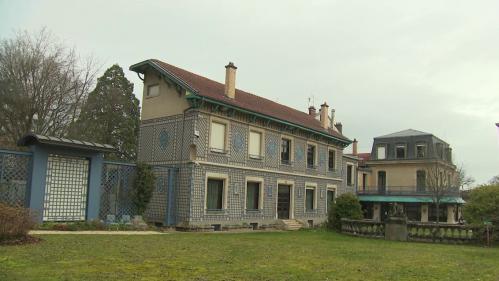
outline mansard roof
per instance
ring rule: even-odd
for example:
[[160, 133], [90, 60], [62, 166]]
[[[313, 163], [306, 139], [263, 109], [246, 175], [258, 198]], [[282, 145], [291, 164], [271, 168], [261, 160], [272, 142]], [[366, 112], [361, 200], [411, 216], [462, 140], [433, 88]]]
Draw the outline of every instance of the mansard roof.
[[322, 127], [319, 120], [306, 113], [281, 104], [242, 90], [236, 89], [235, 99], [227, 97], [224, 93], [224, 84], [215, 81], [172, 65], [155, 59], [151, 59], [131, 66], [130, 70], [141, 73], [144, 73], [147, 67], [152, 67], [191, 92], [193, 96], [188, 98], [202, 98], [214, 102], [218, 102], [275, 120], [304, 128], [327, 137], [331, 137], [345, 144], [351, 143], [350, 140], [339, 132], [331, 129], [327, 130]]

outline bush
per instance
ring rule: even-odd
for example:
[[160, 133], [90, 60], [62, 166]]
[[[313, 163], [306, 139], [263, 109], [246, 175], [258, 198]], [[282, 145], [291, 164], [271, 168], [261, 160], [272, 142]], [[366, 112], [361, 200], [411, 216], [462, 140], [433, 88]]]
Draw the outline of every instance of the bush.
[[352, 193], [346, 193], [337, 197], [335, 202], [331, 206], [328, 211], [328, 220], [327, 224], [328, 228], [337, 230], [341, 230], [341, 218], [354, 219], [362, 219], [362, 212], [361, 205], [357, 197]]
[[4, 241], [16, 239], [26, 237], [28, 236], [28, 231], [35, 226], [35, 220], [33, 215], [30, 210], [23, 207], [14, 207], [6, 205], [7, 204], [0, 203], [0, 241]]
[[132, 200], [136, 208], [138, 215], [142, 215], [145, 211], [150, 200], [154, 189], [156, 177], [155, 176], [150, 165], [142, 163], [137, 164], [137, 174], [134, 183], [134, 189], [132, 195]]
[[488, 185], [479, 187], [470, 191], [468, 200], [464, 206], [463, 211], [463, 215], [466, 221], [472, 224], [476, 224], [483, 225], [484, 222], [492, 222], [494, 229], [493, 239], [497, 242], [499, 241], [499, 185]]

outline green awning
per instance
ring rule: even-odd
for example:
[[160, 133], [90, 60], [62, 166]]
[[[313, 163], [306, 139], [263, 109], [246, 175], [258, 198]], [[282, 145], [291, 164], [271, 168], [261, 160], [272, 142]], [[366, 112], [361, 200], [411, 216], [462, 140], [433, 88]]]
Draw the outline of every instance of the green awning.
[[[372, 195], [359, 195], [359, 200], [363, 202], [389, 202], [412, 203], [433, 203], [432, 197], [418, 196], [394, 196]], [[463, 204], [466, 202], [460, 197], [443, 197], [440, 203], [452, 203]]]

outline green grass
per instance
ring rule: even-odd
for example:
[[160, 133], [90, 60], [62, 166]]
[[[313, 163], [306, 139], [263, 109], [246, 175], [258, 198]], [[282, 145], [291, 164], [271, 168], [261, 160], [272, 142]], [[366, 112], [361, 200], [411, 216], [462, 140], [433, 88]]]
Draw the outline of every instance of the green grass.
[[178, 233], [151, 236], [45, 235], [42, 243], [34, 245], [0, 247], [0, 280], [276, 280], [499, 280], [499, 248], [483, 248], [475, 246], [441, 245], [418, 243], [406, 243], [350, 237], [323, 231], [299, 231], [294, 232], [244, 233]]

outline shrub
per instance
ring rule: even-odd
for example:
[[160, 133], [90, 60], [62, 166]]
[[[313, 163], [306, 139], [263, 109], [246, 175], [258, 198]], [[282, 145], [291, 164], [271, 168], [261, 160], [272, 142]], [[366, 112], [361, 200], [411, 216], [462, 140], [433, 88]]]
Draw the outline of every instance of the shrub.
[[144, 213], [151, 198], [154, 188], [156, 178], [154, 174], [150, 165], [142, 163], [137, 164], [137, 174], [134, 183], [132, 196], [132, 200], [136, 208], [138, 214], [141, 215]]
[[29, 236], [27, 232], [35, 226], [35, 220], [33, 215], [30, 210], [20, 206], [16, 207], [5, 205], [7, 204], [0, 203], [0, 241], [3, 241], [20, 238]]
[[481, 186], [470, 191], [468, 200], [463, 209], [463, 215], [468, 223], [483, 225], [484, 222], [492, 222], [494, 229], [493, 239], [497, 242], [499, 241], [499, 185], [489, 185], [487, 186]]
[[341, 230], [341, 218], [354, 219], [362, 219], [362, 211], [360, 203], [357, 197], [352, 193], [346, 193], [337, 197], [335, 202], [331, 206], [328, 211], [328, 220], [327, 224], [329, 229]]

